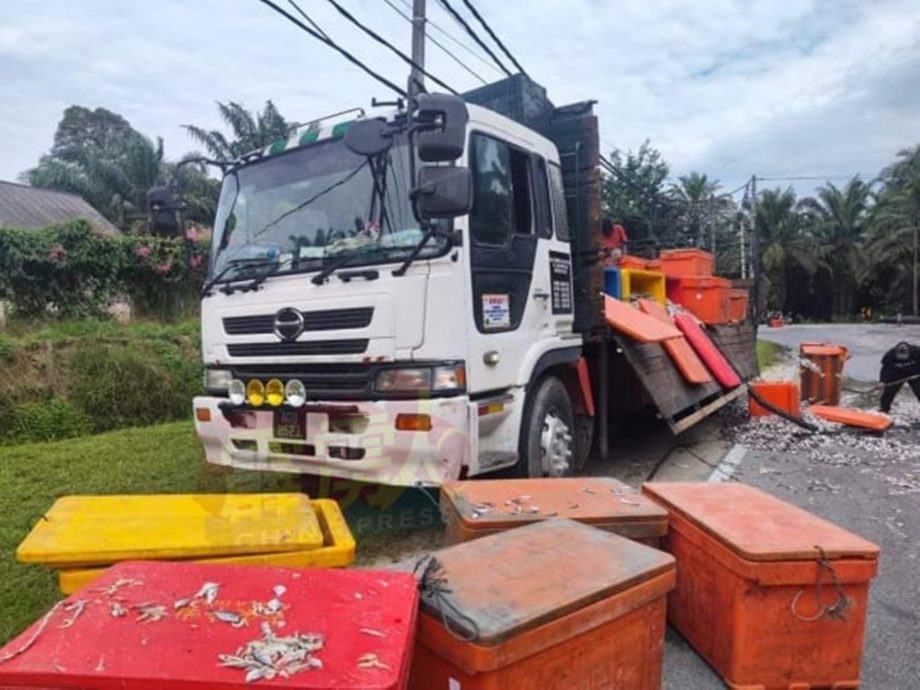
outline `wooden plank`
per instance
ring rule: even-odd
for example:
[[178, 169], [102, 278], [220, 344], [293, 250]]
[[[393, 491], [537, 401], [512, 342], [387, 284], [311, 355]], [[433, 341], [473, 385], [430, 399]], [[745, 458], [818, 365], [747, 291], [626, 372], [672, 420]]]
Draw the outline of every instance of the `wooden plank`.
[[749, 381], [759, 376], [759, 369], [756, 356], [755, 333], [753, 326], [749, 324], [731, 324], [727, 325], [712, 326], [707, 329], [712, 340], [744, 381]]
[[670, 419], [666, 420], [672, 432], [676, 435], [689, 428], [708, 416], [712, 414], [747, 392], [747, 386], [743, 385], [717, 398], [686, 417], [682, 418], [678, 421]]

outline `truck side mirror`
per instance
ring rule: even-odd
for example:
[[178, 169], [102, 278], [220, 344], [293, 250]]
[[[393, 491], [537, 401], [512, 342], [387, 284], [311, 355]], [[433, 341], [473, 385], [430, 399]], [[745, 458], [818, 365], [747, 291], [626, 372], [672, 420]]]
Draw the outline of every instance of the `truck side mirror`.
[[415, 119], [421, 128], [416, 137], [416, 147], [419, 158], [425, 162], [452, 162], [461, 157], [464, 149], [468, 113], [465, 101], [460, 97], [443, 94], [420, 94], [417, 99], [418, 108]]
[[441, 167], [427, 166], [420, 169], [418, 175], [419, 186], [412, 192], [419, 216], [429, 219], [452, 218], [468, 214], [472, 208], [472, 175], [469, 168], [461, 167]]
[[385, 120], [375, 118], [373, 119], [360, 120], [354, 123], [344, 136], [344, 141], [347, 148], [358, 155], [366, 157], [375, 157], [387, 151], [393, 144], [392, 134], [388, 129]]

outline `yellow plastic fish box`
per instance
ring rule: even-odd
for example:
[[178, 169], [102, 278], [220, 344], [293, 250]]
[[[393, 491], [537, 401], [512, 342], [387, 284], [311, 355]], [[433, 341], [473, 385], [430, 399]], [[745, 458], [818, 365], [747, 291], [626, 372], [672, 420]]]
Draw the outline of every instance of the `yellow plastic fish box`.
[[629, 302], [632, 297], [643, 297], [647, 296], [662, 305], [666, 304], [666, 286], [664, 274], [659, 272], [633, 269], [621, 269], [621, 300]]
[[16, 550], [19, 562], [67, 567], [108, 565], [123, 560], [156, 560], [187, 559], [315, 550], [324, 545], [323, 533], [308, 496], [296, 493], [272, 494], [204, 494], [129, 496], [72, 496], [59, 498]]
[[[316, 499], [311, 502], [324, 536], [324, 545], [320, 548], [309, 551], [295, 551], [199, 559], [194, 560], [199, 563], [288, 567], [348, 567], [355, 559], [356, 543], [337, 502], [330, 499]], [[106, 571], [106, 567], [101, 568], [63, 569], [58, 572], [60, 591], [66, 595], [72, 594], [100, 576]]]

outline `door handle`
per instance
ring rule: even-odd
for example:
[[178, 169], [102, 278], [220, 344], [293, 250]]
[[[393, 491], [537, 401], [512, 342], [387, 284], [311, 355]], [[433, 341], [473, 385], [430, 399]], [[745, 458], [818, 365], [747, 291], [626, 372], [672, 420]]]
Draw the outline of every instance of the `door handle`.
[[549, 299], [550, 294], [541, 290], [535, 290], [533, 296], [534, 299], [545, 300]]

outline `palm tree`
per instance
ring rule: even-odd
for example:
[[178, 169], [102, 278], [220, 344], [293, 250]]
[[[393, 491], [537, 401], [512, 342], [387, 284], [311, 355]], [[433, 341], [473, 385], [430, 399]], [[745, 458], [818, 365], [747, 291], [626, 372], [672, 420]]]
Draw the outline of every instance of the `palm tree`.
[[878, 201], [869, 217], [866, 245], [866, 261], [859, 277], [861, 285], [868, 298], [878, 306], [892, 310], [899, 310], [914, 302], [913, 287], [913, 248], [914, 234], [920, 222], [920, 145], [900, 151], [896, 162], [884, 170], [880, 177], [882, 187], [878, 195]]
[[[703, 228], [710, 215], [710, 200], [721, 186], [718, 180], [712, 180], [705, 174], [692, 172], [679, 178], [679, 184], [673, 184], [669, 192], [672, 199], [678, 205], [680, 218], [684, 226], [685, 235], [698, 245], [702, 244], [703, 238]], [[724, 210], [724, 198], [720, 197], [717, 203], [719, 211]], [[712, 199], [715, 206], [716, 200]]]
[[798, 274], [813, 275], [817, 269], [813, 242], [802, 233], [802, 219], [797, 210], [796, 193], [789, 187], [784, 190], [779, 188], [763, 190], [758, 196], [757, 213], [757, 226], [761, 236], [763, 268], [771, 283], [768, 301], [768, 309], [785, 311], [788, 307], [786, 298], [791, 274], [795, 268], [801, 268]]
[[210, 155], [219, 160], [232, 160], [258, 149], [263, 148], [278, 140], [287, 136], [292, 128], [292, 124], [288, 123], [279, 112], [273, 102], [269, 99], [260, 113], [250, 113], [240, 104], [232, 101], [225, 104], [217, 101], [217, 106], [221, 117], [231, 131], [229, 137], [218, 130], [208, 130], [192, 125], [183, 125], [189, 135], [203, 145]]
[[861, 250], [865, 236], [867, 222], [873, 201], [872, 185], [855, 176], [842, 189], [829, 182], [817, 190], [816, 198], [806, 198], [799, 205], [819, 249], [818, 256], [830, 269], [830, 276], [833, 282], [833, 297], [832, 312], [837, 315], [847, 315], [853, 312], [853, 301], [862, 258]]

